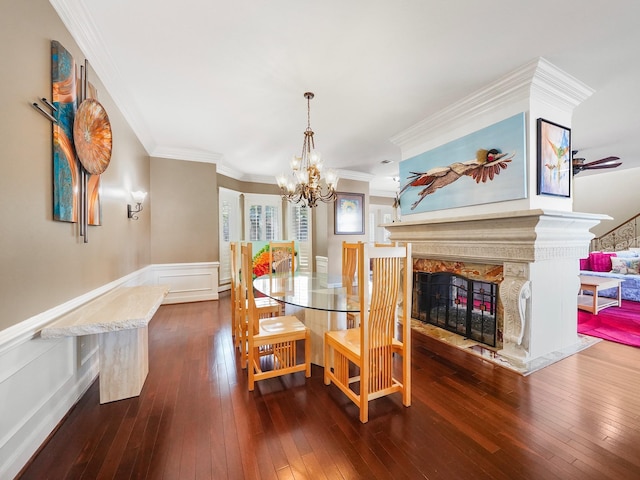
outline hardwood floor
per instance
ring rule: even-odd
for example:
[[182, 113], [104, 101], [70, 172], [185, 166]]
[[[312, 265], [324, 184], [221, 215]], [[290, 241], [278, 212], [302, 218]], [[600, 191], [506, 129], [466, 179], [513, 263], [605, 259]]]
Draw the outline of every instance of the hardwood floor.
[[22, 479], [255, 479], [374, 479], [640, 479], [640, 349], [604, 341], [525, 378], [417, 333], [413, 337], [413, 405], [403, 408], [399, 394], [371, 402], [369, 424], [360, 424], [357, 409], [333, 386], [323, 386], [321, 368], [314, 366], [310, 380], [301, 374], [259, 382], [254, 392], [247, 392], [247, 373], [241, 369], [231, 341], [228, 295], [219, 301], [161, 306], [150, 325], [150, 370], [141, 397], [100, 405], [97, 380], [22, 473]]

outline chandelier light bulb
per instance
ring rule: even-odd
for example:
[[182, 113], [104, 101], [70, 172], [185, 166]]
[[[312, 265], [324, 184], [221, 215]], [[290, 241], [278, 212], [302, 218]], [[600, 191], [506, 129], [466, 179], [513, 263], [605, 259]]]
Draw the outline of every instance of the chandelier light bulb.
[[288, 183], [288, 181], [287, 177], [284, 173], [280, 173], [277, 177], [276, 175], [276, 180], [278, 185], [281, 189], [286, 187]]
[[291, 160], [291, 166], [292, 170], [296, 171], [299, 170], [300, 166], [302, 162], [302, 157], [301, 157], [294, 155], [293, 156]]
[[335, 189], [337, 185], [338, 179], [338, 177], [335, 171], [331, 169], [330, 169], [326, 172], [325, 179], [327, 186], [331, 189]]
[[309, 157], [309, 161], [311, 165], [315, 165], [319, 163], [321, 159], [321, 153], [314, 149], [310, 151]]

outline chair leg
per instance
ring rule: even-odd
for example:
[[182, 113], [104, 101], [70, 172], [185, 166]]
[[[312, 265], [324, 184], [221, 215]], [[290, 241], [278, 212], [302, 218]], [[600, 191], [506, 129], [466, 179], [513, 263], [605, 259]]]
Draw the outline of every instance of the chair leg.
[[241, 368], [243, 369], [247, 368], [247, 358], [248, 354], [247, 336], [244, 331], [241, 331], [239, 337], [239, 348], [241, 360]]
[[252, 345], [248, 345], [248, 387], [249, 391], [254, 391], [255, 381], [254, 360], [255, 350]]
[[311, 365], [310, 361], [311, 357], [311, 345], [310, 330], [307, 328], [305, 336], [305, 363], [306, 367], [305, 374], [306, 379], [311, 377]]
[[403, 388], [402, 392], [403, 398], [403, 406], [411, 406], [411, 374], [410, 353], [405, 350], [403, 352], [403, 366], [402, 364], [403, 372]]
[[360, 419], [361, 423], [368, 423], [368, 412], [369, 384], [369, 377], [368, 370], [369, 366], [363, 365], [360, 369], [360, 390], [358, 398], [359, 399]]
[[327, 338], [325, 333], [324, 344], [324, 384], [329, 386], [331, 382], [329, 378], [328, 372], [330, 371], [331, 365], [329, 354], [330, 349]]

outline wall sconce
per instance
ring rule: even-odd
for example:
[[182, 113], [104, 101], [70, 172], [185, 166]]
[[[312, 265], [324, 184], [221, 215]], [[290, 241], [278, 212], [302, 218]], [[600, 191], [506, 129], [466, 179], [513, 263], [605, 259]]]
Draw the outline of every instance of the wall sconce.
[[135, 207], [130, 204], [127, 205], [127, 211], [129, 219], [138, 220], [137, 214], [143, 210], [142, 204], [148, 192], [138, 191], [131, 192], [131, 197], [133, 201], [136, 205]]

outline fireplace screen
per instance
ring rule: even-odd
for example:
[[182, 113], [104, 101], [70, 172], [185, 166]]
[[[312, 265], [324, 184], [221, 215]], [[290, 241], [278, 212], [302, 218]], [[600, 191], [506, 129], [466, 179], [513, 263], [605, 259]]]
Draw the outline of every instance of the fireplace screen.
[[462, 276], [446, 272], [431, 273], [427, 272], [414, 272], [414, 284], [412, 314], [413, 318], [445, 329], [490, 346], [496, 346], [496, 329], [498, 284], [469, 279]]

